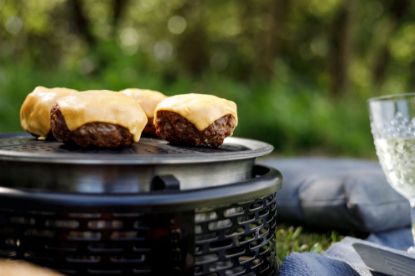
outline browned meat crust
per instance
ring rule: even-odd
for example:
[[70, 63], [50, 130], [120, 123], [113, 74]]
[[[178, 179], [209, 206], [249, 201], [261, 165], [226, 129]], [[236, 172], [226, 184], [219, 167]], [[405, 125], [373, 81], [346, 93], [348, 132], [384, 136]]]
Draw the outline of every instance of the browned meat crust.
[[203, 131], [199, 131], [194, 125], [185, 118], [175, 112], [167, 111], [157, 111], [157, 119], [155, 123], [156, 133], [159, 137], [168, 141], [173, 144], [181, 145], [196, 146], [219, 147], [227, 136], [231, 135], [235, 127], [236, 121], [232, 115], [226, 115], [218, 119]]
[[143, 138], [144, 137], [148, 137], [155, 138], [157, 137], [155, 127], [153, 123], [153, 118], [148, 118], [148, 122], [145, 127], [142, 133]]
[[54, 136], [57, 140], [66, 143], [70, 143], [78, 145], [82, 147], [118, 148], [119, 147], [131, 145], [134, 141], [132, 135], [127, 128], [118, 125], [98, 122], [88, 123], [80, 127], [73, 131], [70, 131], [67, 126], [58, 104], [56, 104], [52, 107], [51, 114], [51, 129]]

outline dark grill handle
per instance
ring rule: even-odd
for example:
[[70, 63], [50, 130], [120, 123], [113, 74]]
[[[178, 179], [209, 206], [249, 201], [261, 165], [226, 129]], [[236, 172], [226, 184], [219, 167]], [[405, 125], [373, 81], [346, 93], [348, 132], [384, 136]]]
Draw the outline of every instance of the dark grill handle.
[[156, 176], [152, 178], [151, 185], [151, 191], [176, 191], [180, 190], [180, 183], [178, 179], [173, 175], [159, 175], [161, 176]]

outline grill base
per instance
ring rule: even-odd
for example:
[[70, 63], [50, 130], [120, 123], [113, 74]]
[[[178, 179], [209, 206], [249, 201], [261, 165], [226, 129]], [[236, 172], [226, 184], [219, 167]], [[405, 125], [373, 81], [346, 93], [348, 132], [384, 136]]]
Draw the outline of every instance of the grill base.
[[[248, 182], [226, 186], [186, 192], [149, 193], [126, 198], [124, 204], [120, 204], [123, 200], [121, 196], [88, 195], [88, 199], [82, 199], [82, 195], [72, 194], [60, 195], [59, 202], [53, 194], [42, 194], [41, 198], [34, 196], [33, 192], [21, 194], [0, 189], [0, 257], [25, 260], [68, 274], [81, 274], [100, 275], [104, 274], [183, 275], [271, 275], [277, 272], [277, 263], [275, 250], [276, 210], [276, 191], [279, 187], [281, 179], [277, 172], [257, 165], [255, 171], [262, 174]], [[180, 201], [179, 195], [193, 200], [186, 203]], [[166, 202], [160, 201], [162, 194], [172, 201]], [[105, 202], [110, 199], [118, 202]], [[150, 204], [152, 200], [159, 200]]]
[[173, 274], [182, 275], [240, 275], [248, 273], [255, 275], [272, 275], [276, 270], [275, 242], [276, 219], [275, 210], [275, 195], [240, 204], [229, 205], [219, 208], [199, 209], [194, 212], [186, 212], [178, 214], [108, 213], [74, 213], [70, 212], [58, 213], [45, 211], [21, 212], [3, 209], [1, 213], [0, 234], [0, 257], [21, 259], [54, 269], [66, 274], [144, 274], [169, 275]]

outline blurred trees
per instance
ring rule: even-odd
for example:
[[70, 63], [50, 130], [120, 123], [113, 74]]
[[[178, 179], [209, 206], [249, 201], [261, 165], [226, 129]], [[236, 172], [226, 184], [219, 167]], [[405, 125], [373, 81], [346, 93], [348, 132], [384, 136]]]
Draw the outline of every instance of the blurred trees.
[[240, 120], [236, 135], [260, 139], [273, 143], [279, 152], [291, 153], [300, 151], [337, 153], [369, 156], [374, 154], [366, 107], [366, 98], [377, 94], [410, 91], [415, 87], [415, 5], [409, 0], [243, 0], [94, 0], [0, 0], [0, 131], [20, 130], [18, 114], [21, 103], [26, 95], [36, 85], [72, 87], [76, 89], [119, 89], [136, 86], [157, 89], [170, 94], [194, 91], [213, 93], [237, 101]]
[[229, 0], [225, 1], [215, 0], [204, 1], [198, 0], [106, 0], [96, 1], [74, 0], [0, 0], [0, 59], [1, 63], [20, 62], [51, 69], [76, 69], [86, 74], [97, 74], [101, 69], [114, 65], [114, 60], [123, 59], [124, 66], [159, 74], [170, 80], [186, 77], [198, 77], [208, 74], [220, 74], [236, 80], [265, 81], [279, 77], [281, 66], [286, 67], [300, 81], [307, 83], [336, 98], [348, 93], [370, 93], [377, 91], [409, 90], [415, 86], [415, 37], [414, 6], [410, 0], [328, 0], [323, 2], [316, 0]]

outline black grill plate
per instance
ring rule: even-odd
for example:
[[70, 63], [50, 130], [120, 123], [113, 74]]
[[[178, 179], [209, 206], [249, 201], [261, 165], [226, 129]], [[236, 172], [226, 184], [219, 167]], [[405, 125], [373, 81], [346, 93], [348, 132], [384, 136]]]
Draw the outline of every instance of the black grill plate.
[[224, 144], [216, 149], [201, 147], [190, 147], [174, 146], [165, 141], [157, 139], [143, 138], [136, 144], [130, 147], [115, 150], [103, 149], [82, 149], [78, 147], [71, 147], [55, 141], [39, 141], [32, 137], [24, 134], [0, 134], [0, 160], [13, 161], [58, 163], [67, 164], [171, 164], [218, 162], [236, 160], [250, 159], [265, 155], [271, 152], [273, 148], [271, 145], [258, 141], [248, 139], [231, 137], [226, 139]]

